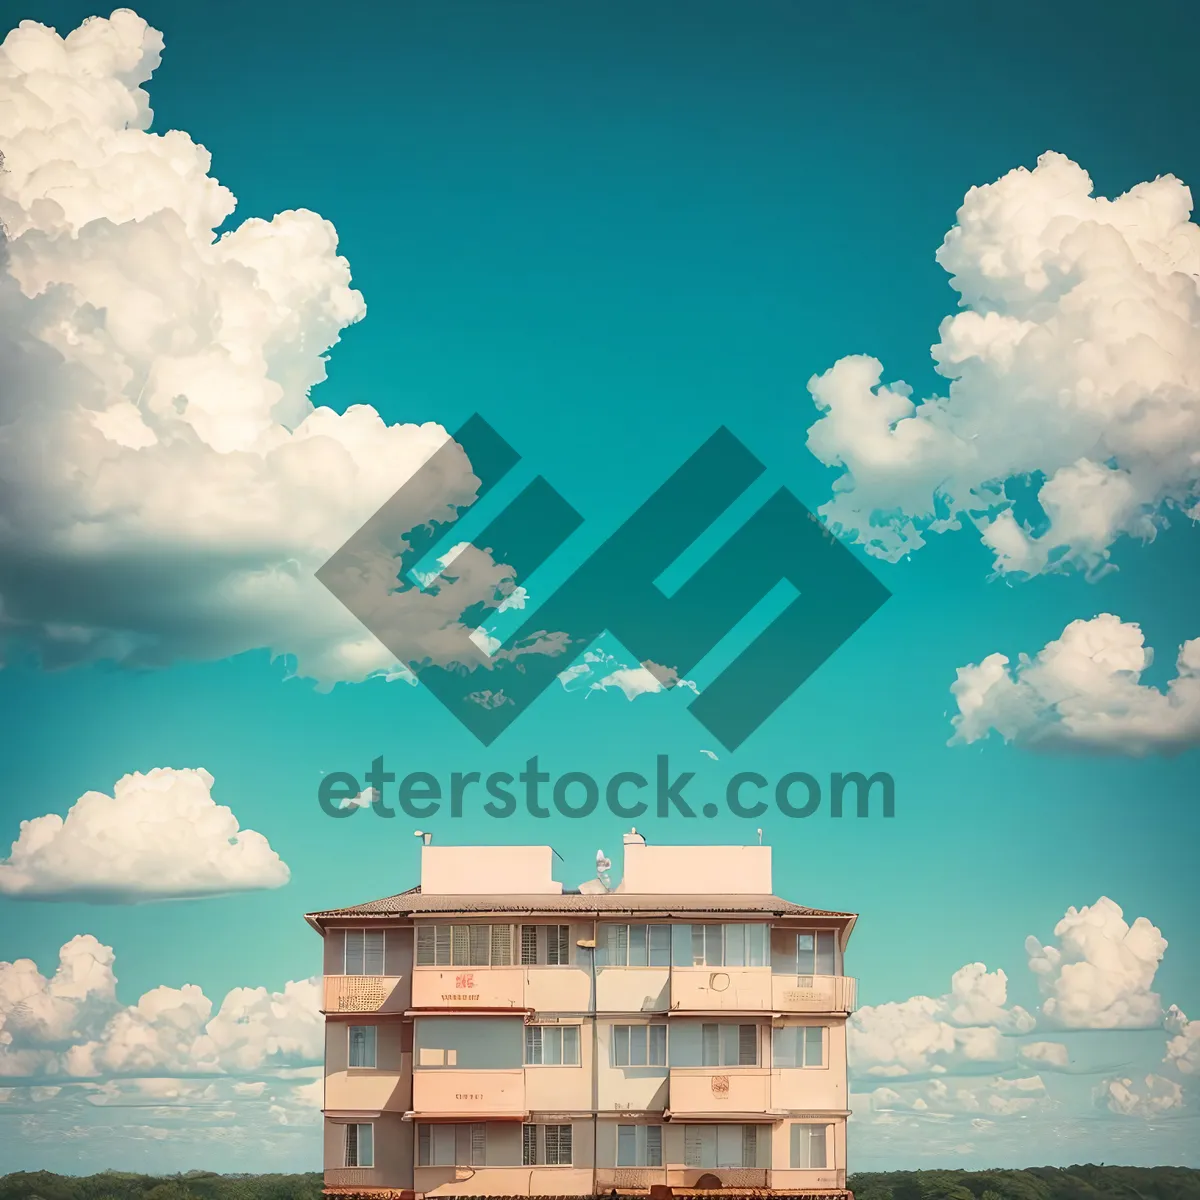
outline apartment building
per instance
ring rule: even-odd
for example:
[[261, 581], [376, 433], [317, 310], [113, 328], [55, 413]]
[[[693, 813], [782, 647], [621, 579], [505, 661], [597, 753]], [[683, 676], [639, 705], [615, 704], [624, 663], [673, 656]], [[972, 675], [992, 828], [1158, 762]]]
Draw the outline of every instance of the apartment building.
[[652, 847], [636, 832], [625, 835], [623, 875], [617, 887], [599, 879], [570, 892], [553, 879], [550, 847], [422, 847], [421, 885], [382, 900], [306, 915], [324, 941], [326, 1052], [324, 1111], [325, 1191], [333, 1195], [372, 1197], [543, 1197], [693, 1194], [845, 1195], [848, 1109], [845, 1024], [855, 1005], [855, 980], [843, 973], [843, 957], [856, 915], [806, 907], [772, 894], [770, 847]]

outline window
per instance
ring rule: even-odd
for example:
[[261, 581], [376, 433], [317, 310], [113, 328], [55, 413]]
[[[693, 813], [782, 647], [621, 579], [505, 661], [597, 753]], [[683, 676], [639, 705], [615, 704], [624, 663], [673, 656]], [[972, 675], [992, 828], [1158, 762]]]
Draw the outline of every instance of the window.
[[417, 1166], [486, 1166], [487, 1128], [483, 1122], [469, 1123], [418, 1124], [418, 1145]]
[[344, 1162], [345, 1167], [373, 1167], [373, 1125], [369, 1123], [364, 1124], [349, 1124], [345, 1125]]
[[[689, 1167], [722, 1168], [754, 1167], [759, 1165], [759, 1138], [757, 1125], [685, 1125], [684, 1130], [684, 1164]], [[763, 1136], [762, 1141], [763, 1153], [769, 1153], [769, 1137]]]
[[381, 930], [346, 930], [345, 937], [344, 971], [345, 975], [384, 975], [384, 965], [385, 932]]
[[570, 925], [522, 925], [520, 929], [520, 965], [570, 965]]
[[758, 1026], [753, 1024], [728, 1024], [704, 1023], [701, 1028], [701, 1056], [699, 1066], [756, 1066], [758, 1062]]
[[417, 926], [416, 966], [502, 966], [513, 965], [513, 927], [509, 925], [423, 925]]
[[572, 1165], [572, 1126], [568, 1124], [553, 1124], [543, 1125], [525, 1124], [523, 1128], [522, 1147], [522, 1161], [524, 1166], [545, 1165]]
[[826, 1066], [824, 1052], [826, 1027], [791, 1025], [774, 1029], [772, 1036], [772, 1059], [774, 1067], [821, 1067]]
[[791, 1168], [826, 1168], [828, 1164], [827, 1151], [829, 1125], [821, 1124], [792, 1124], [791, 1129]]
[[610, 924], [602, 927], [596, 953], [596, 966], [641, 966], [666, 967], [671, 965], [671, 925], [614, 925]]
[[569, 1065], [576, 1066], [580, 1064], [580, 1027], [575, 1025], [553, 1026], [528, 1025], [525, 1029], [525, 1065]]
[[621, 1167], [662, 1167], [662, 1130], [660, 1125], [647, 1125], [619, 1124], [617, 1128], [617, 1147], [616, 1166]]
[[730, 966], [766, 966], [767, 960], [768, 925], [739, 923], [735, 924], [705, 924], [677, 925], [672, 927], [672, 963], [678, 967], [703, 966], [713, 967]]
[[348, 1066], [352, 1068], [375, 1068], [377, 1064], [377, 1026], [349, 1026], [349, 1037]]
[[771, 932], [771, 949], [772, 969], [774, 973], [805, 976], [838, 974], [835, 935], [832, 930], [806, 931], [800, 932], [776, 928]]
[[666, 1066], [667, 1028], [665, 1024], [641, 1024], [637, 1025], [613, 1025], [612, 1032], [613, 1066]]
[[519, 1069], [523, 1064], [524, 1020], [518, 1017], [486, 1017], [473, 1015], [469, 1017], [420, 1017], [415, 1020], [414, 1053], [414, 1067], [418, 1070], [433, 1068], [483, 1069]]

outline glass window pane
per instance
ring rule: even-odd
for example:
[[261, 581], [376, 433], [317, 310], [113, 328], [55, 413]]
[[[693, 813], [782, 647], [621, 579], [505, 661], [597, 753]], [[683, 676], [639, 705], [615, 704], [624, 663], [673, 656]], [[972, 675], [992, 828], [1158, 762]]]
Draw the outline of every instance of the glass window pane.
[[363, 930], [347, 930], [345, 934], [345, 975], [361, 975], [363, 971]]
[[451, 926], [452, 942], [452, 960], [454, 965], [469, 965], [470, 934], [468, 926], [462, 925]]
[[536, 1126], [531, 1124], [525, 1124], [522, 1131], [523, 1165], [529, 1166], [536, 1165]]
[[645, 1127], [646, 1160], [644, 1165], [655, 1167], [662, 1166], [661, 1126], [654, 1125]]
[[742, 924], [726, 924], [724, 928], [724, 962], [726, 966], [737, 967], [746, 965], [746, 926]]
[[705, 965], [712, 967], [724, 966], [723, 945], [724, 926], [714, 924], [705, 926]]
[[562, 1028], [548, 1028], [543, 1031], [543, 1062], [547, 1065], [562, 1065]]
[[628, 966], [648, 966], [647, 926], [643, 925], [631, 925], [629, 929], [629, 949]]
[[563, 1045], [562, 1060], [564, 1064], [579, 1065], [580, 1061], [580, 1045], [579, 1038], [580, 1030], [578, 1026], [567, 1026], [562, 1029]]
[[491, 926], [491, 965], [512, 965], [512, 926], [501, 924]]
[[830, 931], [819, 931], [816, 936], [816, 974], [827, 975], [835, 975], [834, 933]]
[[692, 944], [692, 926], [687, 924], [669, 925], [671, 941], [671, 965], [677, 967], [688, 967], [693, 965], [694, 958]]
[[541, 1063], [542, 1040], [542, 1028], [537, 1026], [527, 1026], [525, 1030], [525, 1060], [527, 1064], [536, 1065]]
[[621, 1066], [629, 1065], [630, 1041], [630, 1026], [613, 1026], [613, 1057], [614, 1065]]
[[435, 928], [435, 957], [436, 965], [451, 965], [451, 958], [452, 926], [442, 925]]
[[736, 1025], [721, 1025], [720, 1030], [720, 1065], [724, 1066], [739, 1065], [739, 1033], [740, 1027]]
[[643, 1025], [630, 1028], [630, 1053], [629, 1066], [647, 1066], [647, 1056], [648, 1036], [647, 1027]]
[[797, 937], [797, 974], [815, 974], [815, 936], [811, 933], [799, 933]]
[[537, 965], [537, 925], [521, 925], [521, 965]]
[[666, 1052], [667, 1028], [665, 1024], [654, 1024], [649, 1027], [649, 1066], [666, 1066]]
[[758, 1026], [752, 1024], [738, 1025], [738, 1056], [736, 1060], [737, 1065], [748, 1066], [753, 1066], [757, 1065]]
[[745, 965], [755, 967], [761, 967], [766, 965], [766, 943], [767, 925], [748, 925], [746, 929], [747, 952]]
[[383, 931], [375, 930], [364, 932], [363, 967], [363, 974], [368, 975], [382, 975], [384, 971], [384, 945], [385, 935]]
[[804, 1065], [811, 1067], [819, 1067], [824, 1065], [823, 1054], [824, 1028], [817, 1026], [806, 1026], [804, 1032], [805, 1036], [804, 1045]]
[[795, 932], [773, 927], [770, 935], [772, 971], [777, 974], [797, 974], [796, 959], [797, 941]]
[[692, 945], [692, 966], [705, 966], [705, 927], [701, 925], [693, 925], [691, 929]]
[[719, 1039], [720, 1027], [715, 1024], [703, 1024], [702, 1029], [702, 1056], [700, 1066], [720, 1066], [720, 1046]]
[[358, 1129], [358, 1166], [367, 1167], [373, 1166], [373, 1124], [359, 1124]]
[[649, 966], [669, 966], [671, 962], [671, 927], [666, 925], [650, 925], [648, 929], [649, 953]]
[[469, 965], [480, 966], [487, 966], [490, 961], [490, 927], [483, 925], [473, 925], [469, 927]]
[[416, 939], [416, 965], [435, 965], [435, 932], [434, 927], [427, 925], [417, 926]]
[[637, 1127], [633, 1125], [619, 1125], [617, 1133], [617, 1167], [624, 1167], [638, 1166], [637, 1143]]

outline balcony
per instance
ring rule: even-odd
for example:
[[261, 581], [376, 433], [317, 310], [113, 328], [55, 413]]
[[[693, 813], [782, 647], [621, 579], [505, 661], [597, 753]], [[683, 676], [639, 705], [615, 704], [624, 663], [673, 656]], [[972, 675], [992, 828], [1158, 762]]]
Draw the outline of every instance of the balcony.
[[776, 974], [771, 977], [772, 1005], [775, 1011], [789, 1013], [852, 1013], [856, 1006], [857, 981], [854, 977], [826, 975], [797, 976]]
[[323, 1175], [325, 1189], [343, 1189], [349, 1193], [366, 1188], [380, 1188], [385, 1186], [383, 1172], [380, 1168], [326, 1168]]
[[419, 1065], [413, 1074], [413, 1107], [417, 1121], [427, 1117], [451, 1115], [457, 1120], [468, 1121], [522, 1116], [527, 1110], [523, 1069], [477, 1069], [431, 1068], [421, 1069]]
[[403, 1013], [408, 1006], [407, 988], [401, 987], [405, 980], [399, 976], [349, 975], [326, 975], [324, 981], [324, 1000], [323, 1011], [330, 1014], [379, 1013]]
[[772, 1006], [772, 979], [769, 967], [675, 967], [671, 969], [670, 999], [672, 1011], [770, 1011]]
[[412, 1002], [413, 1008], [432, 1009], [521, 1009], [525, 1007], [524, 991], [525, 969], [520, 967], [456, 967], [452, 968], [418, 967], [413, 972]]
[[667, 1169], [667, 1183], [670, 1187], [706, 1191], [735, 1188], [738, 1192], [750, 1189], [764, 1190], [770, 1186], [769, 1180], [771, 1172], [765, 1168], [725, 1167], [704, 1168], [672, 1166]]
[[429, 1196], [591, 1196], [591, 1169], [565, 1166], [501, 1166], [457, 1167], [417, 1166], [414, 1173], [415, 1192]]
[[765, 1068], [749, 1067], [701, 1068], [674, 1068], [670, 1070], [668, 1109], [673, 1117], [728, 1115], [727, 1120], [736, 1121], [739, 1114], [764, 1114], [770, 1107], [771, 1070]]

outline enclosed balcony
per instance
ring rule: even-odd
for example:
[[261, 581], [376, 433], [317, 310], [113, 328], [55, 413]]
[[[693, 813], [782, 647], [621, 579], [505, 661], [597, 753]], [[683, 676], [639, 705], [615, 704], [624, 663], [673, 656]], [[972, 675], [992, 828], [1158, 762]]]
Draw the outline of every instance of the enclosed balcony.
[[460, 1017], [418, 1017], [414, 1023], [413, 1111], [417, 1120], [434, 1120], [448, 1116], [470, 1119], [518, 1117], [526, 1111], [524, 1053], [524, 1022], [522, 1018], [464, 1016]]
[[856, 1006], [857, 980], [853, 977], [837, 975], [776, 975], [771, 976], [772, 1008], [780, 1013], [851, 1014]]
[[409, 1006], [409, 990], [404, 976], [353, 974], [351, 975], [325, 975], [323, 1011], [329, 1014], [382, 1013], [403, 1013]]

